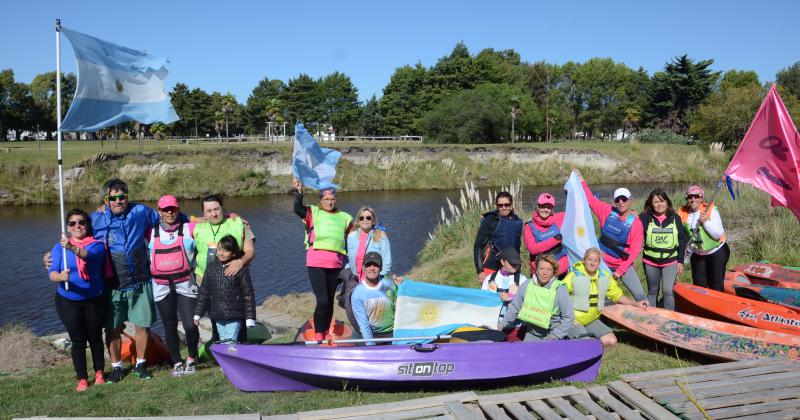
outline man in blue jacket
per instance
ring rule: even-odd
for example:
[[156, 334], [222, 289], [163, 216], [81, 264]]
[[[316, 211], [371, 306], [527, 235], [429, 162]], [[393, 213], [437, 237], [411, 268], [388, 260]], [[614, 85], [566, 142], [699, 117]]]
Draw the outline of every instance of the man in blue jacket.
[[148, 379], [152, 377], [148, 371], [144, 357], [149, 337], [149, 329], [155, 319], [155, 312], [146, 239], [146, 232], [159, 222], [159, 215], [157, 211], [141, 204], [129, 202], [127, 183], [119, 179], [113, 179], [106, 182], [103, 187], [103, 199], [105, 204], [102, 211], [96, 211], [91, 215], [95, 239], [105, 243], [111, 260], [114, 277], [109, 285], [110, 289], [110, 303], [107, 316], [106, 331], [107, 343], [112, 364], [112, 372], [108, 379], [111, 383], [119, 382], [124, 375], [121, 358], [121, 334], [127, 320], [135, 325], [135, 341], [137, 352], [137, 360], [134, 370], [135, 375], [142, 379]]

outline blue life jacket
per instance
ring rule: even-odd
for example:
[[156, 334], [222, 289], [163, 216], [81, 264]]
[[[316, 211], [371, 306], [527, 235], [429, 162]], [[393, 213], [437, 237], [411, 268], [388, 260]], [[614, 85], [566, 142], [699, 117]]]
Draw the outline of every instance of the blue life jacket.
[[125, 290], [140, 286], [145, 283], [151, 281], [149, 257], [144, 234], [155, 224], [159, 223], [159, 216], [156, 211], [138, 203], [130, 203], [126, 212], [120, 215], [113, 215], [107, 205], [103, 212], [95, 212], [91, 214], [94, 238], [105, 243], [109, 252], [116, 279], [111, 285], [114, 289]]
[[[533, 221], [529, 221], [528, 224], [536, 242], [539, 243], [543, 242], [560, 234], [560, 228], [554, 223], [549, 226], [547, 230], [541, 231], [534, 227]], [[557, 260], [568, 254], [566, 249], [560, 242], [559, 244], [543, 253], [544, 254], [552, 254], [555, 258]], [[534, 259], [537, 255], [531, 254], [531, 259]]]
[[524, 224], [522, 220], [516, 215], [512, 214], [510, 218], [498, 217], [498, 221], [492, 236], [492, 243], [497, 252], [509, 247], [520, 250], [522, 229]]
[[628, 239], [631, 228], [636, 218], [631, 212], [624, 221], [618, 217], [617, 213], [612, 211], [606, 219], [602, 227], [599, 241], [599, 246], [602, 251], [616, 258], [628, 259], [629, 255], [626, 251], [629, 246]]

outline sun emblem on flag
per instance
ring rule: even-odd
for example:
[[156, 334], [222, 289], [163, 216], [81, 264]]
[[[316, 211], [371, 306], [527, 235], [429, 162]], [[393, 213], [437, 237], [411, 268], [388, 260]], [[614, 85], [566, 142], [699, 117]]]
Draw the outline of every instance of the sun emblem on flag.
[[576, 229], [576, 235], [577, 233], [578, 237], [582, 237], [585, 235], [586, 231], [584, 227], [582, 226], [578, 226]]
[[425, 303], [420, 307], [418, 315], [419, 322], [422, 326], [427, 327], [432, 327], [438, 324], [440, 316], [440, 311], [439, 306], [434, 303], [429, 302]]
[[123, 92], [124, 88], [123, 84], [119, 81], [120, 80], [115, 79], [115, 85], [118, 92], [121, 93]]

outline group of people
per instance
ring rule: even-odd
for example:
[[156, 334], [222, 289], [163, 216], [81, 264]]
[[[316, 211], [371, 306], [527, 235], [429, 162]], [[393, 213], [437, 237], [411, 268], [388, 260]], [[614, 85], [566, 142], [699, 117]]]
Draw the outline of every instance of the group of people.
[[[524, 340], [576, 338], [586, 336], [599, 338], [604, 345], [615, 345], [616, 338], [611, 329], [599, 319], [606, 301], [643, 307], [656, 306], [671, 310], [675, 307], [673, 287], [686, 262], [691, 264], [693, 284], [722, 291], [726, 267], [730, 254], [719, 212], [712, 204], [706, 203], [704, 190], [697, 185], [687, 188], [685, 204], [676, 210], [664, 189], [654, 189], [646, 198], [642, 213], [636, 214], [631, 208], [631, 192], [626, 188], [617, 188], [613, 194], [613, 205], [596, 198], [585, 181], [580, 179], [590, 208], [600, 223], [599, 247], [587, 249], [581, 260], [570, 266], [561, 231], [565, 213], [554, 213], [555, 197], [548, 193], [539, 194], [530, 222], [525, 223], [513, 212], [513, 198], [508, 192], [501, 192], [495, 197], [496, 210], [483, 215], [474, 245], [474, 261], [478, 280], [486, 290], [496, 291], [504, 302], [498, 327], [505, 330], [525, 326]], [[521, 241], [530, 255], [532, 281], [519, 274]], [[646, 294], [633, 264], [641, 252], [647, 287]], [[624, 295], [619, 282], [627, 288], [633, 298]], [[609, 271], [602, 268], [602, 261]]]
[[[50, 279], [58, 284], [55, 299], [56, 311], [66, 328], [72, 344], [71, 355], [77, 379], [77, 392], [86, 391], [89, 386], [86, 362], [86, 345], [91, 351], [95, 385], [119, 382], [125, 375], [121, 355], [121, 337], [127, 321], [135, 326], [136, 362], [132, 370], [139, 379], [150, 379], [146, 357], [151, 327], [155, 321], [157, 309], [163, 323], [166, 345], [173, 363], [172, 376], [190, 375], [195, 372], [199, 340], [198, 321], [207, 311], [212, 321], [214, 340], [229, 342], [241, 340], [244, 328], [255, 324], [255, 299], [248, 265], [255, 255], [254, 236], [248, 224], [238, 216], [225, 214], [222, 198], [211, 194], [202, 200], [202, 216], [189, 218], [181, 212], [179, 200], [170, 194], [160, 197], [156, 210], [130, 200], [127, 184], [118, 178], [105, 183], [102, 190], [103, 206], [90, 215], [79, 209], [68, 211], [65, 221], [67, 232], [44, 258]], [[177, 328], [179, 318], [183, 326], [188, 353], [186, 360], [181, 357]], [[103, 330], [112, 368], [110, 375], [104, 374], [104, 355]]]
[[[173, 363], [173, 377], [195, 373], [199, 341], [198, 322], [207, 313], [214, 329], [212, 340], [227, 342], [246, 341], [246, 328], [255, 324], [255, 298], [248, 266], [255, 257], [255, 236], [246, 220], [224, 210], [222, 197], [210, 195], [202, 199], [202, 216], [190, 217], [182, 213], [178, 199], [170, 194], [160, 198], [156, 210], [129, 200], [128, 185], [116, 178], [103, 185], [103, 206], [90, 215], [79, 209], [70, 210], [65, 219], [67, 232], [45, 257], [51, 281], [59, 283], [54, 304], [72, 342], [72, 357], [80, 392], [89, 388], [85, 348], [91, 349], [95, 384], [119, 382], [125, 375], [121, 359], [121, 336], [126, 320], [135, 326], [136, 361], [132, 372], [141, 379], [151, 378], [145, 356], [157, 309], [164, 326], [166, 345]], [[588, 249], [581, 260], [570, 266], [561, 234], [564, 212], [554, 212], [555, 196], [541, 193], [528, 223], [514, 213], [513, 195], [501, 191], [495, 198], [496, 210], [483, 215], [476, 238], [473, 258], [481, 288], [498, 293], [504, 303], [497, 329], [524, 329], [523, 340], [598, 337], [606, 346], [616, 343], [614, 332], [599, 319], [606, 300], [627, 305], [674, 307], [672, 287], [688, 256], [695, 284], [721, 289], [729, 253], [719, 212], [704, 200], [704, 191], [696, 185], [687, 189], [686, 204], [676, 211], [664, 190], [652, 190], [639, 214], [631, 210], [631, 193], [626, 187], [615, 190], [612, 204], [597, 199], [582, 179], [589, 206], [600, 221], [599, 247]], [[303, 183], [293, 180], [294, 211], [305, 227], [306, 267], [316, 302], [312, 317], [315, 341], [335, 340], [331, 331], [336, 289], [342, 284], [339, 301], [355, 331], [371, 345], [392, 334], [396, 291], [403, 278], [391, 276], [392, 256], [389, 239], [373, 208], [363, 206], [354, 217], [337, 208], [335, 188], [319, 190], [317, 203], [305, 204]], [[523, 243], [530, 256], [531, 280], [522, 273], [520, 253]], [[646, 294], [633, 264], [640, 252], [648, 288]], [[181, 357], [177, 328], [179, 319], [184, 329], [188, 358]], [[103, 330], [113, 369], [105, 376]], [[625, 296], [618, 281], [628, 289], [633, 298]]]

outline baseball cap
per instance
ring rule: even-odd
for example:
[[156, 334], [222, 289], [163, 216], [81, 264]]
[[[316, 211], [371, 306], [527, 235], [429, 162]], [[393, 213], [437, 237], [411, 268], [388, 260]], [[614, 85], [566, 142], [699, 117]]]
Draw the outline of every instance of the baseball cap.
[[365, 266], [371, 263], [373, 263], [378, 264], [381, 268], [382, 266], [382, 256], [377, 252], [372, 251], [365, 254], [363, 261], [363, 265]]
[[517, 266], [521, 264], [520, 254], [516, 249], [509, 247], [504, 249], [498, 254], [498, 258], [506, 260], [512, 265]]
[[544, 193], [540, 194], [537, 200], [537, 204], [539, 205], [546, 204], [553, 206], [555, 205], [555, 200], [553, 196], [551, 194], [547, 193]]
[[614, 191], [613, 198], [614, 200], [618, 197], [623, 196], [626, 198], [631, 198], [631, 192], [626, 188], [618, 188]]
[[158, 201], [156, 206], [160, 209], [164, 209], [170, 207], [180, 208], [179, 201], [175, 196], [171, 195], [164, 195]]

